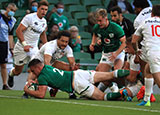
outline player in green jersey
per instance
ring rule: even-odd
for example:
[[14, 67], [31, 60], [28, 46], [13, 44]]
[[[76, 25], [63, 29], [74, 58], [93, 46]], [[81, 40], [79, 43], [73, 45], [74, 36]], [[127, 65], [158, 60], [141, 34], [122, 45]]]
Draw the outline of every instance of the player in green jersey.
[[[110, 71], [113, 66], [114, 68], [114, 70], [119, 69], [121, 69], [123, 65], [125, 55], [124, 51], [123, 51], [126, 46], [126, 38], [123, 29], [117, 24], [113, 22], [108, 20], [107, 15], [107, 11], [104, 9], [99, 9], [97, 10], [95, 15], [97, 23], [93, 28], [93, 32], [92, 41], [90, 45], [90, 50], [93, 51], [94, 51], [94, 47], [97, 41], [99, 45], [100, 43], [102, 47], [102, 56], [100, 62], [97, 67], [96, 70], [99, 71], [106, 72]], [[111, 83], [106, 82], [105, 85], [109, 85]]]
[[114, 98], [121, 97], [121, 94], [119, 93], [106, 94], [101, 91], [96, 87], [92, 84], [99, 82], [109, 80], [111, 80], [115, 78], [120, 78], [129, 75], [129, 70], [116, 70], [112, 72], [100, 72], [79, 70], [73, 71], [68, 71], [60, 70], [49, 65], [44, 65], [41, 61], [37, 59], [33, 59], [29, 64], [30, 69], [35, 75], [37, 79], [38, 89], [34, 91], [27, 88], [31, 85], [31, 81], [27, 84], [25, 85], [24, 90], [26, 93], [32, 96], [40, 98], [44, 98], [46, 93], [47, 87], [49, 86], [54, 87], [66, 92], [72, 92], [74, 89], [78, 94], [83, 95], [84, 95], [93, 99], [100, 100], [110, 100]]

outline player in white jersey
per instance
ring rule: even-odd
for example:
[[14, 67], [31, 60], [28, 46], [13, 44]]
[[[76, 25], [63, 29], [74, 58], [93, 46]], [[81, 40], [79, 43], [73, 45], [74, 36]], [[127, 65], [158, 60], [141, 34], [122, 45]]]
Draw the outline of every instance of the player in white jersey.
[[18, 41], [16, 44], [13, 53], [14, 51], [14, 55], [15, 67], [10, 71], [9, 75], [8, 84], [10, 87], [13, 87], [14, 83], [14, 77], [15, 75], [19, 75], [22, 71], [24, 66], [24, 64], [26, 64], [38, 50], [38, 41], [40, 37], [43, 43], [45, 43], [47, 42], [46, 33], [45, 35], [45, 30], [47, 26], [46, 20], [44, 18], [48, 10], [48, 5], [49, 5], [47, 1], [40, 1], [38, 7], [38, 9], [36, 13], [29, 14], [24, 17], [18, 27], [16, 31], [17, 37], [18, 37]]
[[[141, 42], [142, 48], [143, 49], [140, 55], [140, 58], [144, 61], [148, 62], [149, 66], [147, 65], [144, 67], [146, 68], [145, 71], [145, 85], [146, 89], [145, 92], [144, 101], [143, 101], [138, 105], [145, 106], [150, 106], [150, 98], [153, 87], [153, 83], [154, 83], [153, 79], [154, 78], [155, 81], [160, 88], [160, 52], [160, 45], [159, 47], [160, 41], [160, 13], [159, 8], [160, 10], [160, 5], [154, 5], [152, 9], [152, 17], [145, 20], [137, 29], [133, 37], [132, 42], [133, 46], [136, 52], [137, 50], [137, 44], [139, 40], [143, 37], [143, 42]], [[152, 79], [152, 74], [153, 76], [154, 77]]]
[[152, 7], [149, 7], [149, 4], [147, 0], [134, 0], [133, 4], [135, 7], [135, 12], [137, 15], [137, 16], [134, 21], [134, 29], [137, 29], [140, 24], [146, 19], [150, 17], [151, 17], [151, 15]]

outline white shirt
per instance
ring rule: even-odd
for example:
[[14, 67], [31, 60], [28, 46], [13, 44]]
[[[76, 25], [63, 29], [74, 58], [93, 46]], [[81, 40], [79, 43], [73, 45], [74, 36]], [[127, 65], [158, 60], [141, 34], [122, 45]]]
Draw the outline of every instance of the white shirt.
[[143, 41], [141, 43], [142, 47], [143, 47], [147, 50], [160, 50], [160, 18], [158, 17], [153, 17], [146, 19], [137, 29], [135, 33], [135, 35], [140, 36], [142, 37], [143, 35]]
[[64, 50], [60, 49], [57, 44], [57, 40], [53, 40], [49, 42], [48, 42], [43, 45], [35, 56], [35, 58], [37, 58], [43, 62], [44, 62], [44, 55], [46, 54], [52, 56], [52, 61], [54, 61], [61, 58], [66, 55], [68, 57], [73, 57], [73, 52], [70, 46], [68, 44]]
[[137, 29], [140, 24], [146, 19], [151, 17], [151, 15], [152, 7], [146, 7], [148, 8], [144, 8], [138, 15], [134, 21], [134, 29]]
[[[23, 25], [27, 28], [23, 33], [24, 37], [24, 41], [25, 40], [27, 44], [31, 45], [33, 47], [37, 47], [38, 45], [38, 41], [42, 32], [44, 31], [47, 26], [47, 23], [45, 18], [40, 19], [37, 15], [37, 13], [32, 13], [27, 15], [22, 19], [21, 24]], [[18, 45], [22, 45], [21, 44], [18, 39]]]

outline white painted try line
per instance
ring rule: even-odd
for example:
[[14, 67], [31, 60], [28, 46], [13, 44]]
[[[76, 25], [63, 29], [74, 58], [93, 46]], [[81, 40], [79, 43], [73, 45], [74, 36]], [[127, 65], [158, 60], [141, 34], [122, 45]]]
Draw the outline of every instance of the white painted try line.
[[[125, 109], [139, 111], [151, 112], [156, 113], [160, 113], [160, 110], [153, 110], [152, 108], [152, 110], [140, 108], [126, 107], [122, 106], [124, 107], [118, 106], [113, 106], [107, 105], [93, 104], [85, 103], [73, 102], [69, 101], [55, 100], [41, 99], [29, 99], [31, 100], [40, 101], [51, 102], [55, 102], [68, 104], [83, 105], [87, 106], [102, 107], [110, 108]], [[11, 96], [0, 95], [0, 97], [7, 98], [21, 99], [21, 97]], [[145, 107], [148, 108], [150, 107]]]

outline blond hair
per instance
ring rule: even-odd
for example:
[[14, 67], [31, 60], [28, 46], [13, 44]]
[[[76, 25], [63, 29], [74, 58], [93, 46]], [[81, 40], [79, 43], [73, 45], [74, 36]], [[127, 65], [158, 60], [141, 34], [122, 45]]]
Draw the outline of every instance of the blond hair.
[[100, 8], [98, 9], [96, 9], [95, 17], [98, 18], [99, 16], [103, 16], [101, 17], [103, 18], [107, 17], [107, 13], [106, 9]]

